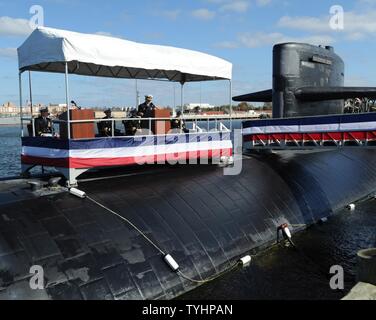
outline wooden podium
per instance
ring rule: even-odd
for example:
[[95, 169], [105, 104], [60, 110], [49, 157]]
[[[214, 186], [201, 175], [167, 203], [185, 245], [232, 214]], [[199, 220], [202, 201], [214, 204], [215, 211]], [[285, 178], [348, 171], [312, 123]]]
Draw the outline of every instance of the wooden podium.
[[[95, 122], [84, 122], [82, 123], [71, 123], [70, 126], [71, 139], [90, 139], [95, 138]], [[70, 120], [95, 120], [95, 114], [93, 110], [85, 109], [87, 110], [70, 110]], [[67, 123], [60, 123], [60, 139], [68, 139]], [[67, 120], [67, 112], [62, 113], [59, 118], [61, 120]]]
[[[156, 135], [161, 135], [165, 134], [169, 132], [171, 128], [171, 121], [166, 119], [164, 120], [153, 120], [152, 123], [152, 127], [151, 129], [155, 136]], [[157, 119], [160, 118], [169, 118], [171, 117], [170, 112], [168, 109], [155, 109], [153, 112], [153, 117]]]

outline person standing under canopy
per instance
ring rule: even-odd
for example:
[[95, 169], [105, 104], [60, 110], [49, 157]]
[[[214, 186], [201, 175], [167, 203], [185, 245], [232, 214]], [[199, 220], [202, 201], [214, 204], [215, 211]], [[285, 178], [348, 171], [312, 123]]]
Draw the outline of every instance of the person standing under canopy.
[[49, 117], [49, 111], [47, 107], [40, 110], [40, 115], [39, 117], [35, 119], [35, 132], [36, 136], [51, 136], [52, 134], [52, 121]]
[[[158, 108], [153, 104], [153, 96], [151, 95], [146, 95], [145, 98], [145, 102], [138, 106], [138, 115], [142, 118], [152, 118], [154, 115], [154, 110]], [[141, 121], [141, 128], [146, 129], [150, 129], [149, 126], [149, 121]]]

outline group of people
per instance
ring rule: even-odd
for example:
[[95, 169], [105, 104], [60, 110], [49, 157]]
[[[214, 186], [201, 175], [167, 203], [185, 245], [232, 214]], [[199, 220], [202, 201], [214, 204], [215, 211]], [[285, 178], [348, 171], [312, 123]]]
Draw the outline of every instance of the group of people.
[[[53, 135], [53, 125], [52, 120], [50, 117], [50, 115], [48, 107], [47, 107], [40, 109], [40, 115], [39, 117], [34, 119], [34, 125], [35, 135], [41, 137], [39, 136], [49, 137]], [[70, 110], [79, 110], [81, 109], [72, 99], [70, 107]], [[31, 127], [32, 129], [32, 124]]]
[[[149, 129], [149, 121], [143, 120], [142, 122], [141, 118], [153, 118], [154, 112], [157, 108], [154, 104], [152, 95], [146, 95], [145, 98], [145, 102], [139, 105], [137, 110], [135, 109], [130, 112], [129, 117], [132, 120], [126, 120], [122, 122], [124, 126], [126, 136], [131, 135], [135, 135], [138, 130], [145, 129]], [[118, 136], [122, 135], [120, 130], [116, 128], [116, 121], [102, 121], [98, 123], [98, 132], [100, 136], [105, 137], [114, 136], [112, 135]], [[111, 109], [104, 110], [105, 116], [102, 120], [108, 120], [113, 119]], [[112, 132], [114, 129], [114, 134]]]
[[[145, 98], [145, 102], [139, 105], [137, 109], [132, 110], [129, 115], [129, 119], [122, 122], [124, 126], [126, 136], [132, 136], [136, 134], [138, 130], [147, 129], [145, 130], [150, 130], [150, 121], [141, 119], [154, 118], [154, 111], [158, 108], [153, 104], [153, 95], [147, 95]], [[49, 116], [49, 112], [48, 108], [40, 109], [40, 116], [34, 120], [35, 132], [35, 136], [51, 136], [53, 132], [53, 126], [51, 118]], [[98, 122], [98, 132], [99, 136], [104, 137], [119, 136], [123, 135], [121, 131], [116, 128], [116, 122], [112, 120], [112, 109], [108, 109], [104, 111], [105, 115], [101, 122]], [[176, 117], [171, 120], [171, 129], [182, 131], [186, 133], [190, 131], [186, 129], [185, 121], [182, 118], [182, 113], [178, 110]], [[81, 109], [73, 100], [70, 109]]]
[[[158, 108], [153, 104], [153, 95], [145, 95], [145, 102], [139, 105], [138, 109], [134, 109], [130, 112], [129, 116], [129, 120], [122, 121], [125, 129], [125, 136], [132, 136], [136, 134], [139, 130], [151, 130], [150, 125], [150, 121], [141, 119], [148, 119], [154, 117], [154, 111]], [[116, 125], [115, 121], [103, 121], [98, 123], [98, 129], [99, 135], [104, 137], [113, 136], [112, 130], [114, 130], [114, 136], [122, 136], [120, 129], [116, 129]], [[185, 121], [181, 118], [182, 114], [181, 111], [178, 111], [176, 117], [171, 120], [171, 129], [176, 130], [181, 130], [186, 133], [190, 131], [186, 129]], [[113, 119], [111, 109], [107, 109], [105, 112], [105, 116], [103, 120]]]

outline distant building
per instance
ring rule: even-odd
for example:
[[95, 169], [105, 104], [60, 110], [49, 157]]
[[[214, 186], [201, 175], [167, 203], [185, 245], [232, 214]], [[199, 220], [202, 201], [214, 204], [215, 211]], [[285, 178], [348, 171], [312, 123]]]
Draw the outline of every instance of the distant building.
[[213, 109], [216, 107], [207, 103], [189, 103], [184, 106], [185, 110], [193, 110], [198, 107], [198, 108], [203, 109]]
[[19, 114], [19, 109], [16, 105], [11, 102], [7, 102], [0, 106], [0, 115], [5, 116], [15, 116]]
[[49, 108], [49, 112], [54, 116], [59, 115], [67, 110], [67, 105], [65, 104], [52, 104], [50, 103], [48, 107]]
[[[0, 116], [4, 117], [5, 116], [9, 117], [10, 116], [19, 116], [20, 114], [20, 108], [13, 103], [11, 102], [7, 102], [2, 105], [0, 105]], [[34, 116], [39, 114], [40, 110], [45, 106], [42, 104], [33, 104], [33, 109], [32, 107], [33, 114]], [[24, 115], [30, 115], [31, 113], [31, 108], [30, 104], [28, 104], [23, 106], [22, 111]]]
[[[35, 115], [39, 114], [40, 109], [41, 109], [45, 106], [42, 104], [34, 104], [32, 109], [33, 115]], [[29, 114], [30, 116], [31, 112], [31, 108], [30, 103], [27, 107], [23, 107], [23, 113], [25, 114]]]
[[224, 115], [226, 113], [223, 111], [207, 111], [203, 113], [203, 115], [214, 116], [220, 115]]

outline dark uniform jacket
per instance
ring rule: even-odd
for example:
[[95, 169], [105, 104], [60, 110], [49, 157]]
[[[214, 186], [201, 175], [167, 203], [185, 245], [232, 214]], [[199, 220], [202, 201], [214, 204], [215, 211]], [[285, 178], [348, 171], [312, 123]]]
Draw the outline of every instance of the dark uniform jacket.
[[141, 117], [145, 118], [149, 118], [153, 117], [153, 110], [157, 109], [156, 108], [156, 107], [152, 102], [148, 105], [145, 101], [143, 104], [139, 105], [138, 109], [138, 113]]
[[[156, 108], [156, 106], [151, 102], [149, 105], [145, 102], [139, 106], [138, 109], [138, 115], [142, 117], [143, 118], [152, 118], [153, 116], [153, 110], [157, 109]], [[150, 129], [149, 126], [149, 121], [141, 121], [141, 127], [144, 129]]]
[[181, 130], [186, 133], [190, 131], [186, 129], [185, 121], [179, 117], [177, 117], [171, 120], [171, 128], [173, 129], [177, 129]]
[[37, 136], [42, 136], [42, 134], [51, 134], [52, 132], [52, 122], [50, 118], [47, 118], [49, 117], [44, 118], [41, 116], [40, 116], [34, 120], [35, 130], [36, 137]]
[[[98, 129], [100, 136], [106, 137], [107, 136], [112, 136], [112, 121], [104, 121], [98, 123]], [[112, 119], [112, 117], [106, 116], [105, 117], [101, 119]], [[115, 127], [116, 122], [115, 124], [114, 122], [114, 127]], [[113, 129], [115, 129], [116, 132], [116, 128]]]
[[139, 117], [135, 116], [130, 117], [135, 120], [131, 120], [123, 121], [123, 123], [125, 128], [125, 132], [127, 136], [134, 136], [138, 129], [141, 129], [141, 125], [140, 122]]

